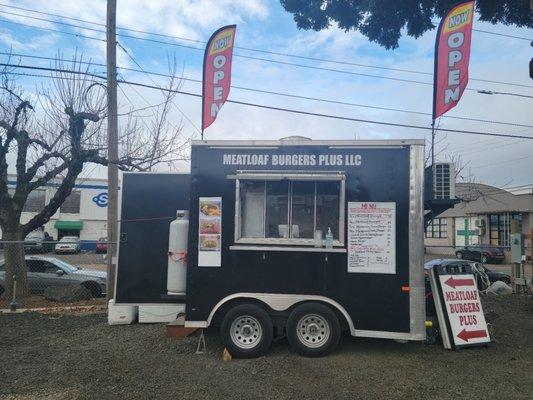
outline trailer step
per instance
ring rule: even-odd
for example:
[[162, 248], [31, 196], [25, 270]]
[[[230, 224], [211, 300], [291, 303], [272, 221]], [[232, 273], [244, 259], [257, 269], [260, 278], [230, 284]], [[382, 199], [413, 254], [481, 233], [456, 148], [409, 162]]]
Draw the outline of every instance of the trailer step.
[[181, 316], [174, 321], [166, 325], [166, 337], [172, 338], [179, 339], [189, 336], [195, 332], [199, 328], [188, 328], [184, 327], [185, 317]]

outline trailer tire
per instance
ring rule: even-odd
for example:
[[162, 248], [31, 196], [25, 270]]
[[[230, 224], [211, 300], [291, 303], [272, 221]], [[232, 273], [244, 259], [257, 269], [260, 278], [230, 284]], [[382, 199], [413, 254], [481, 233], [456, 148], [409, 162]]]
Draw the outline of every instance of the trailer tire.
[[237, 358], [254, 358], [265, 354], [268, 350], [272, 342], [273, 336], [273, 325], [270, 317], [265, 310], [258, 306], [253, 304], [241, 304], [234, 307], [227, 312], [222, 320], [221, 329], [221, 333], [222, 339], [227, 349], [231, 355]]
[[332, 352], [337, 346], [340, 338], [341, 330], [339, 320], [333, 311], [325, 305], [318, 303], [305, 303], [296, 307], [290, 315], [287, 321], [287, 338], [293, 350], [301, 355], [309, 357], [322, 357]]

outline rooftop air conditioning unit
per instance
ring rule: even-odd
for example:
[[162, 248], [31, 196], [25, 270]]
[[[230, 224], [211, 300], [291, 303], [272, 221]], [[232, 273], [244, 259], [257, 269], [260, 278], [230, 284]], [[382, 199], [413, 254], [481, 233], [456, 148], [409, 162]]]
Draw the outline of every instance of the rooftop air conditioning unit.
[[433, 184], [434, 194], [433, 198], [441, 200], [448, 199], [455, 199], [455, 171], [453, 163], [435, 163], [433, 173]]

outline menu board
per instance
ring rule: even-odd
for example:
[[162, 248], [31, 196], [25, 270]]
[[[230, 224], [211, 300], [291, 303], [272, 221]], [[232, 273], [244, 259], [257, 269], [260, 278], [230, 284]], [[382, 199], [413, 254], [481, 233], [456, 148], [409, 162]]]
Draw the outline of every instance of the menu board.
[[221, 237], [222, 197], [199, 197], [199, 229], [198, 252], [198, 267], [221, 267]]
[[348, 202], [348, 273], [372, 273], [395, 274], [396, 270], [395, 260], [396, 248], [395, 226], [396, 222], [396, 203], [392, 202]]

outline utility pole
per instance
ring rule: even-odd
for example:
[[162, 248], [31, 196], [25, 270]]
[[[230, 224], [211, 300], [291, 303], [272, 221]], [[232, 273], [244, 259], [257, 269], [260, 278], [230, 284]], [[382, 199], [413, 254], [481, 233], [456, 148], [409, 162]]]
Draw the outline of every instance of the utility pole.
[[107, 263], [107, 300], [114, 298], [114, 288], [116, 261], [117, 237], [118, 203], [118, 131], [117, 98], [116, 61], [116, 0], [107, 0], [107, 18], [106, 22], [107, 40], [107, 88], [108, 104], [107, 127], [108, 149], [108, 204], [107, 227], [108, 240]]

